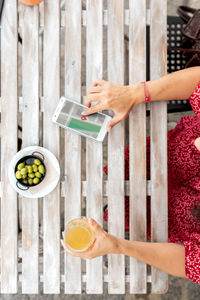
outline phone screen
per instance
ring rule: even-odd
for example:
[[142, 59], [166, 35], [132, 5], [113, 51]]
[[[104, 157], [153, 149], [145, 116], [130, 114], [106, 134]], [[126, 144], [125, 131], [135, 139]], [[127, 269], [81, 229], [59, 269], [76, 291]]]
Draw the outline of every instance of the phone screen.
[[86, 108], [81, 106], [81, 105], [73, 103], [74, 102], [65, 101], [58, 117], [56, 121], [59, 124], [68, 127], [77, 131], [81, 133], [83, 133], [94, 138], [97, 138], [100, 131], [103, 125], [105, 120], [105, 116], [101, 114], [97, 113], [87, 116], [82, 116], [81, 114]]

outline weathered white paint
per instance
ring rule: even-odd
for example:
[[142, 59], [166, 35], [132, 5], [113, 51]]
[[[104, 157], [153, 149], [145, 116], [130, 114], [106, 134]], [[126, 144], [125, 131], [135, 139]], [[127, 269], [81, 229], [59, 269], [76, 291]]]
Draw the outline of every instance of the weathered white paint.
[[[109, 212], [108, 229], [110, 233], [122, 238], [124, 237], [124, 121], [114, 127], [109, 134], [108, 139], [108, 208]], [[124, 83], [124, 0], [114, 1], [116, 0], [110, 0], [108, 3], [108, 74], [108, 80], [115, 83], [122, 84]], [[118, 255], [110, 254], [108, 257], [108, 275], [109, 277], [108, 290], [110, 294], [123, 294], [125, 291], [125, 261], [123, 255]]]
[[2, 182], [1, 209], [1, 293], [17, 293], [17, 197], [16, 193], [11, 186], [8, 179], [8, 166], [17, 149], [17, 1], [9, 0], [4, 2], [4, 7], [1, 22], [2, 27], [1, 32], [1, 94], [2, 98], [1, 109], [1, 178]]
[[[151, 238], [152, 242], [168, 242], [168, 207], [167, 184], [167, 103], [166, 102], [158, 102], [151, 104], [151, 133], [150, 131], [151, 138]], [[150, 69], [151, 79], [154, 79], [166, 74], [167, 60], [166, 54], [167, 36], [167, 1], [151, 0], [150, 5], [151, 14], [150, 31], [151, 40], [150, 43]], [[152, 293], [164, 293], [167, 289], [167, 274], [155, 268], [152, 268]]]
[[[146, 12], [145, 1], [130, 1], [130, 10], [124, 10], [124, 1], [108, 0], [108, 10], [103, 10], [102, 0], [88, 0], [86, 10], [81, 10], [81, 0], [65, 1], [65, 11], [60, 15], [59, 1], [45, 0], [40, 16], [40, 34], [44, 33], [44, 72], [39, 81], [39, 63], [38, 46], [39, 24], [38, 7], [28, 7], [21, 5], [21, 9], [19, 22], [22, 30], [23, 46], [22, 52], [23, 60], [23, 95], [19, 97], [19, 109], [23, 114], [23, 146], [39, 145], [39, 108], [44, 114], [43, 135], [44, 146], [50, 149], [59, 159], [59, 130], [50, 120], [59, 98], [60, 78], [60, 45], [59, 32], [61, 26], [65, 26], [65, 95], [81, 102], [81, 46], [82, 26], [86, 26], [87, 46], [86, 52], [87, 66], [87, 88], [91, 85], [94, 79], [102, 76], [102, 36], [103, 24], [108, 26], [108, 80], [123, 84], [124, 80], [124, 24], [130, 24], [130, 56], [129, 63], [131, 84], [145, 79], [145, 39], [140, 38], [145, 35]], [[146, 293], [146, 282], [152, 281], [152, 292], [164, 292], [167, 287], [167, 275], [153, 268], [151, 277], [146, 275], [146, 264], [130, 259], [130, 275], [125, 275], [124, 257], [120, 255], [109, 255], [108, 273], [102, 274], [102, 258], [87, 262], [87, 273], [81, 273], [81, 260], [67, 255], [65, 261], [65, 274], [60, 274], [60, 186], [44, 199], [44, 215], [43, 276], [38, 271], [38, 199], [22, 199], [22, 250], [19, 254], [22, 259], [22, 276], [19, 269], [19, 278], [17, 278], [17, 196], [8, 183], [6, 169], [2, 167], [1, 198], [1, 293], [17, 293], [17, 279], [22, 282], [22, 293], [38, 293], [39, 279], [43, 284], [45, 293], [60, 293], [60, 282], [65, 282], [65, 292], [69, 294], [81, 294], [81, 282], [86, 282], [88, 293], [102, 293], [103, 281], [108, 282], [109, 294], [125, 293], [125, 282], [130, 282], [130, 293]], [[81, 182], [81, 137], [65, 132], [65, 166], [65, 181], [62, 185], [62, 194], [65, 198], [65, 222], [73, 216], [81, 216], [81, 196], [87, 196], [87, 216], [93, 217], [102, 225], [102, 196], [108, 196], [109, 216], [109, 232], [124, 238], [124, 195], [130, 195], [130, 239], [146, 240], [145, 209], [146, 196], [145, 143], [145, 105], [139, 105], [130, 115], [130, 182], [124, 182], [124, 123], [118, 125], [110, 132], [108, 140], [108, 164], [109, 170], [108, 181], [103, 182], [102, 169], [102, 145], [87, 141], [87, 176], [86, 181]], [[1, 45], [1, 56], [2, 60], [1, 79], [2, 92], [1, 101], [1, 140], [2, 163], [8, 164], [17, 150], [17, 107], [18, 103], [17, 88], [17, 14], [16, 1], [7, 0], [4, 5], [2, 20]], [[156, 102], [151, 109], [152, 116], [151, 125], [152, 145], [151, 170], [152, 214], [152, 241], [167, 241], [167, 223], [166, 116], [166, 104]], [[151, 79], [158, 77], [166, 73], [166, 1], [162, 4], [157, 0], [151, 0], [151, 23]], [[43, 88], [43, 94], [39, 92], [39, 86]], [[137, 158], [140, 154], [140, 166]], [[159, 127], [161, 121], [163, 126]], [[160, 183], [158, 188], [156, 182]]]
[[[145, 104], [141, 104], [133, 109], [129, 116], [129, 164], [130, 162], [129, 170], [130, 182], [129, 180], [130, 192], [130, 205], [129, 209], [130, 213], [129, 221], [130, 227], [130, 240], [142, 241], [146, 241], [146, 187], [147, 183], [146, 178], [146, 108]], [[132, 84], [146, 80], [146, 39], [141, 37], [146, 37], [146, 0], [139, 1], [135, 0], [133, 1], [129, 1], [130, 14], [129, 37], [129, 75], [130, 73], [129, 83]], [[147, 269], [146, 264], [130, 257], [130, 293], [140, 294], [141, 293], [146, 293], [147, 283], [146, 284]]]
[[[108, 182], [107, 180], [103, 182], [103, 195], [104, 197], [108, 197]], [[82, 196], [85, 197], [87, 196], [87, 181], [82, 181]], [[124, 187], [125, 191], [125, 195], [128, 196], [130, 195], [129, 190], [129, 182], [127, 179], [124, 184], [126, 185]], [[66, 193], [65, 187], [65, 183], [63, 180], [61, 183], [61, 196], [64, 197], [65, 197], [65, 191]], [[149, 197], [150, 195], [150, 189], [151, 185], [150, 180], [146, 182], [146, 193]], [[0, 195], [1, 193], [1, 183], [0, 185]]]
[[[44, 83], [44, 102], [43, 125], [43, 135], [44, 147], [48, 148], [59, 160], [60, 154], [60, 129], [52, 121], [52, 117], [60, 97], [60, 1], [48, 0], [44, 2], [44, 43], [43, 47], [44, 51], [44, 71], [43, 75]], [[43, 262], [44, 284], [44, 293], [51, 294], [55, 294], [60, 293], [60, 184], [58, 184], [56, 188], [48, 195], [43, 199], [43, 226], [44, 230], [43, 239]]]
[[[31, 7], [23, 6], [21, 16], [23, 20], [22, 37], [23, 41], [22, 48], [23, 65], [22, 70], [22, 88], [23, 100], [22, 125], [23, 129], [22, 136], [23, 142], [22, 147], [25, 147], [39, 144], [39, 54], [38, 31], [38, 7]], [[38, 293], [38, 286], [39, 282], [38, 277], [39, 276], [38, 271], [38, 199], [31, 199], [23, 197], [22, 200], [22, 293], [34, 294]]]
[[[65, 10], [61, 10], [60, 16], [61, 20], [60, 21], [60, 25], [61, 27], [65, 27], [66, 19], [66, 12], [67, 14], [66, 8]], [[87, 12], [87, 10], [83, 9], [81, 15], [81, 19], [83, 27], [84, 26], [86, 26]], [[129, 9], [125, 9], [124, 12], [124, 24], [128, 26], [129, 24]], [[108, 12], [107, 10], [103, 10], [103, 25], [107, 26], [108, 24]], [[44, 15], [42, 12], [40, 15], [40, 26], [41, 30], [43, 30], [44, 24]], [[23, 26], [22, 25], [22, 23], [20, 20], [19, 22], [19, 27]], [[149, 10], [147, 10], [147, 14], [149, 15]], [[149, 21], [149, 17], [147, 21], [147, 22]], [[149, 23], [147, 23], [148, 24], [149, 26]], [[1, 25], [0, 27], [1, 29]], [[19, 14], [20, 16], [20, 13]]]
[[[81, 103], [81, 28], [81, 0], [70, 1], [70, 0], [65, 1], [66, 22], [65, 33], [65, 95]], [[65, 223], [73, 217], [79, 217], [81, 214], [81, 137], [70, 132], [71, 131], [65, 131], [65, 187]], [[81, 259], [65, 254], [65, 293], [70, 294], [81, 294]]]
[[[83, 283], [86, 283], [87, 279], [87, 277], [86, 273], [82, 273], [82, 274], [81, 278]], [[108, 274], [106, 273], [104, 273], [103, 277], [104, 283], [108, 283]], [[130, 282], [130, 277], [129, 275], [125, 275], [125, 282], [128, 283]], [[151, 283], [151, 276], [149, 273], [147, 276], [147, 282], [150, 283]], [[61, 282], [64, 283], [65, 281], [65, 275], [61, 274]], [[40, 274], [40, 282], [42, 283], [44, 279], [42, 274], [41, 276]], [[20, 273], [19, 274], [19, 282], [23, 281], [22, 280], [22, 277]]]
[[[103, 70], [102, 72], [103, 64], [103, 0], [87, 0], [87, 16], [86, 20], [87, 24], [86, 31], [86, 85], [88, 89], [91, 86], [94, 80], [98, 78], [102, 78]], [[102, 225], [103, 201], [103, 166], [102, 162], [103, 156], [103, 151], [102, 144], [91, 140], [87, 139], [86, 146], [86, 167], [87, 189], [86, 207], [87, 217], [92, 217], [99, 223]], [[87, 262], [87, 281], [86, 288], [88, 294], [99, 294], [103, 292], [102, 261], [102, 257], [100, 257]]]

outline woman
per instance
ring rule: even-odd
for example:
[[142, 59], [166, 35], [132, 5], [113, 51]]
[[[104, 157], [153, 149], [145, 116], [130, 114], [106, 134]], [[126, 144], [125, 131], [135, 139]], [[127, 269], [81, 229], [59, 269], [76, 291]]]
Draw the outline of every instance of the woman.
[[[96, 80], [90, 89], [86, 99], [86, 104], [89, 108], [83, 113], [86, 115], [107, 109], [112, 109], [115, 114], [113, 118], [109, 123], [107, 127], [108, 131], [119, 122], [125, 119], [133, 107], [145, 101], [145, 98], [150, 97], [151, 101], [164, 100], [180, 100], [190, 98], [191, 105], [196, 115], [183, 117], [174, 129], [168, 132], [168, 196], [169, 238], [168, 243], [152, 243], [124, 240], [106, 233], [93, 219], [90, 219], [90, 224], [96, 232], [96, 240], [93, 248], [87, 252], [79, 255], [71, 253], [70, 254], [90, 259], [110, 253], [117, 253], [131, 256], [175, 276], [186, 277], [195, 282], [200, 284], [200, 172], [200, 66], [188, 69], [182, 70], [145, 83], [145, 89], [142, 83], [129, 86], [123, 86], [107, 82], [103, 80]], [[125, 164], [126, 170], [126, 176], [128, 176], [128, 149], [126, 149], [126, 160]], [[99, 102], [90, 108], [92, 101]], [[147, 145], [149, 148], [149, 139], [147, 139]], [[68, 251], [62, 241], [64, 248]]]

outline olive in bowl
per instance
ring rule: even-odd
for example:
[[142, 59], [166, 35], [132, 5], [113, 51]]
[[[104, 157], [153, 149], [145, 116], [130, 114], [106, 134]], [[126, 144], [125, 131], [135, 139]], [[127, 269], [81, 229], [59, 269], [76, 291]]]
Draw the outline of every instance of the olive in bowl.
[[[23, 190], [27, 190], [31, 187], [35, 186], [41, 183], [43, 180], [46, 174], [46, 168], [44, 162], [44, 155], [39, 152], [35, 151], [30, 155], [25, 156], [18, 161], [16, 165], [14, 170], [16, 179], [17, 180], [16, 184], [19, 189]], [[37, 156], [40, 155], [41, 157]]]

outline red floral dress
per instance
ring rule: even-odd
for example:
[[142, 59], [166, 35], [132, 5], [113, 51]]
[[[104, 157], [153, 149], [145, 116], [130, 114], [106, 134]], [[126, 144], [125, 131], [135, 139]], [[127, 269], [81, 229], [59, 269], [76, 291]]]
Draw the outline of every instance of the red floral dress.
[[[200, 284], [200, 224], [191, 213], [191, 211], [196, 203], [200, 200], [200, 152], [194, 144], [195, 139], [200, 137], [200, 82], [199, 84], [193, 93], [190, 98], [190, 103], [196, 115], [182, 117], [176, 127], [172, 130], [168, 132], [168, 231], [169, 235], [168, 242], [183, 243], [185, 250], [185, 269], [187, 277], [191, 280]], [[125, 228], [129, 230], [129, 198], [125, 196]], [[129, 148], [126, 146], [125, 153], [125, 179], [129, 180]], [[150, 139], [147, 137], [147, 178], [150, 179]], [[148, 197], [148, 236], [150, 236], [150, 197]], [[107, 209], [104, 215], [106, 221], [108, 217], [108, 213]], [[104, 169], [107, 174], [107, 165]]]

